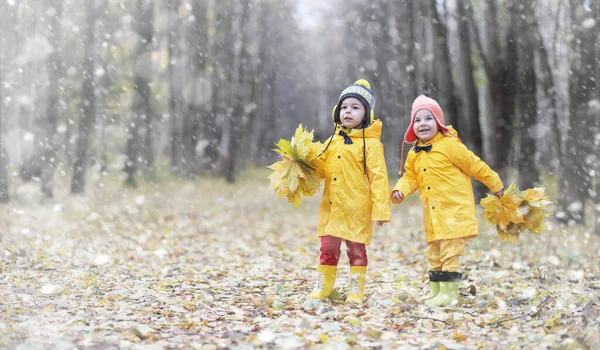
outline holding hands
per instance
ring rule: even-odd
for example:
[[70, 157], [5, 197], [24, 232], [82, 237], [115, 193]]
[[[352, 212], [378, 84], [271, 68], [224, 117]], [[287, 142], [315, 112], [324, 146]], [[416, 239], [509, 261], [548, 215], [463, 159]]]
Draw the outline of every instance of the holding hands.
[[404, 199], [404, 196], [401, 191], [395, 190], [392, 193], [392, 201], [396, 204], [397, 204], [401, 203]]

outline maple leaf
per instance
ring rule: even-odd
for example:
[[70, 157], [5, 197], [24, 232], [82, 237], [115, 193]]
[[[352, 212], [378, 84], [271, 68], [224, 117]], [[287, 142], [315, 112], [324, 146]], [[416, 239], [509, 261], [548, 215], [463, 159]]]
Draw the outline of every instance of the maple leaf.
[[523, 192], [523, 199], [528, 202], [538, 202], [542, 200], [546, 200], [548, 198], [544, 196], [544, 193], [545, 189], [536, 187], [532, 189], [528, 189]]
[[524, 222], [523, 215], [518, 209], [523, 200], [518, 194], [512, 186], [507, 189], [502, 197], [498, 198], [493, 195], [489, 195], [480, 201], [481, 206], [485, 209], [484, 216], [488, 222], [498, 226], [501, 230], [505, 230], [509, 223], [519, 223]]
[[549, 213], [544, 210], [540, 209], [536, 207], [530, 207], [529, 211], [524, 217], [524, 222], [522, 225], [523, 228], [537, 234], [539, 234], [545, 230], [543, 223], [544, 218], [550, 215]]
[[269, 166], [267, 166], [274, 171], [269, 175], [270, 183], [270, 187], [275, 190], [278, 197], [287, 197], [289, 202], [298, 207], [301, 202], [301, 195], [310, 197], [316, 193], [324, 176], [324, 163], [317, 156], [323, 145], [319, 142], [313, 142], [314, 131], [309, 132], [300, 124], [290, 142], [282, 138], [275, 146], [274, 151], [281, 155], [281, 160]]
[[544, 218], [550, 215], [545, 209], [547, 205], [551, 203], [544, 194], [545, 188], [534, 188], [521, 191], [513, 183], [505, 192], [501, 198], [490, 195], [480, 201], [480, 203], [485, 210], [483, 215], [486, 220], [496, 226], [500, 240], [506, 240], [512, 243], [516, 242], [520, 234], [527, 230], [539, 234], [545, 230], [543, 223]]

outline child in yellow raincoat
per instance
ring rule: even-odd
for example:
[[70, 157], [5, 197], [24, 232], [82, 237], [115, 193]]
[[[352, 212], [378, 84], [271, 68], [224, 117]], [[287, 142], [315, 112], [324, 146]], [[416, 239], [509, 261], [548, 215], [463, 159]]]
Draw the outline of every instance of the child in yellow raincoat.
[[431, 293], [426, 303], [431, 306], [439, 306], [457, 303], [458, 285], [461, 279], [459, 260], [468, 240], [478, 235], [478, 226], [476, 216], [471, 176], [484, 184], [498, 197], [502, 196], [504, 186], [498, 175], [482, 160], [466, 148], [453, 128], [445, 125], [442, 109], [434, 99], [421, 95], [412, 104], [411, 121], [404, 137], [404, 143], [414, 143], [404, 165], [404, 173], [393, 189], [391, 199], [394, 204], [401, 203], [406, 197], [419, 190], [422, 202], [424, 226], [428, 245], [426, 252], [430, 267], [429, 276]]
[[380, 226], [390, 220], [390, 206], [388, 176], [384, 155], [384, 149], [380, 139], [382, 128], [382, 121], [374, 119], [373, 108], [376, 100], [367, 81], [362, 79], [343, 90], [332, 114], [335, 130], [320, 157], [324, 163], [325, 183], [319, 214], [318, 235], [320, 239], [320, 263], [317, 268], [318, 273], [316, 286], [310, 295], [311, 298], [322, 299], [329, 297], [334, 287], [342, 240], [346, 242], [347, 250], [350, 266], [350, 292], [345, 301], [360, 303], [364, 301], [364, 285], [368, 260], [365, 246], [371, 242], [373, 222]]

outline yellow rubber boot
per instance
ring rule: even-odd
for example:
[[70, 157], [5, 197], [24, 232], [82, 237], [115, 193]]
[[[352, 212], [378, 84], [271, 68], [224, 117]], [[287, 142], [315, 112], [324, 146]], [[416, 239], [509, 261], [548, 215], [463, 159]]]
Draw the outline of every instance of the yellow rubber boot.
[[365, 301], [364, 292], [364, 286], [367, 266], [350, 266], [350, 289], [349, 294], [346, 299], [346, 302], [357, 303], [361, 303]]
[[318, 265], [317, 270], [318, 274], [315, 286], [313, 290], [310, 295], [311, 298], [318, 299], [323, 299], [328, 298], [333, 290], [334, 285], [336, 277], [337, 267], [338, 266]]
[[458, 303], [458, 298], [457, 298], [459, 282], [440, 282], [440, 291], [437, 296], [433, 298], [426, 301], [427, 306], [446, 306], [456, 304]]

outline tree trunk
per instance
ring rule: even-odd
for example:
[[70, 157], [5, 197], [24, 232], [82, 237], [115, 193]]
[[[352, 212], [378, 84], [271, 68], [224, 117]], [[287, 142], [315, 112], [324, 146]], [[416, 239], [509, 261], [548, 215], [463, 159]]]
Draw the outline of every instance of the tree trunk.
[[[96, 113], [99, 123], [98, 127], [100, 135], [99, 139], [98, 161], [100, 165], [100, 174], [106, 173], [108, 165], [106, 137], [106, 117], [105, 97], [110, 88], [111, 80], [107, 72], [107, 66], [103, 56], [103, 45], [107, 42], [98, 40], [96, 43], [96, 49], [95, 60], [96, 70], [103, 73], [99, 74], [95, 82], [96, 104]], [[106, 20], [104, 16], [95, 24], [95, 35], [99, 38], [104, 38], [106, 34]], [[105, 13], [108, 4], [108, 0], [99, 0], [98, 9], [97, 13]]]
[[241, 42], [239, 52], [240, 58], [235, 69], [235, 78], [237, 79], [236, 90], [236, 97], [235, 106], [233, 112], [233, 116], [236, 120], [231, 123], [230, 137], [227, 155], [225, 165], [225, 175], [227, 182], [232, 183], [236, 182], [236, 166], [240, 145], [241, 133], [245, 126], [244, 106], [249, 97], [249, 92], [247, 84], [247, 79], [249, 59], [247, 50], [248, 38], [249, 34], [246, 25], [249, 15], [249, 1], [245, 1], [242, 6], [242, 11], [240, 19]]
[[86, 6], [85, 15], [87, 25], [85, 37], [85, 51], [82, 65], [83, 69], [82, 98], [83, 102], [81, 108], [82, 114], [80, 120], [75, 151], [75, 157], [73, 167], [73, 174], [71, 186], [71, 193], [84, 193], [86, 181], [86, 175], [88, 163], [88, 155], [91, 136], [95, 120], [95, 107], [96, 99], [94, 91], [94, 64], [95, 42], [94, 31], [96, 19], [96, 11], [95, 7], [91, 5]]
[[429, 10], [432, 16], [433, 32], [435, 42], [434, 47], [434, 52], [437, 52], [435, 59], [435, 68], [437, 79], [437, 87], [436, 98], [440, 104], [444, 113], [445, 124], [454, 124], [458, 116], [458, 97], [456, 94], [456, 89], [452, 75], [452, 63], [450, 57], [447, 34], [448, 32], [447, 27], [442, 21], [436, 6], [436, 0], [429, 0]]
[[42, 129], [45, 135], [42, 145], [43, 152], [41, 160], [41, 191], [44, 197], [49, 198], [53, 198], [54, 183], [54, 170], [57, 160], [56, 158], [57, 154], [56, 150], [60, 141], [57, 131], [57, 124], [60, 114], [60, 79], [62, 75], [62, 52], [59, 50], [60, 46], [61, 24], [63, 5], [61, 0], [56, 0], [51, 2], [49, 8], [54, 10], [53, 15], [49, 16], [48, 31], [48, 35], [49, 41], [54, 50], [47, 59], [47, 66], [49, 82], [47, 90], [48, 98], [46, 117], [41, 119]]
[[596, 63], [596, 54], [595, 45], [598, 35], [598, 23], [590, 28], [583, 28], [581, 24], [593, 19], [598, 10], [597, 2], [592, 2], [592, 11], [588, 12], [582, 11], [583, 2], [574, 0], [570, 0], [571, 38], [569, 65], [571, 73], [569, 77], [569, 109], [570, 119], [567, 131], [567, 138], [564, 163], [560, 179], [558, 202], [557, 218], [564, 222], [574, 222], [578, 224], [585, 224], [585, 205], [592, 189], [591, 165], [599, 161], [594, 158], [593, 142], [594, 136], [593, 131], [597, 122], [597, 112], [591, 102], [595, 97], [596, 84], [594, 70]]
[[436, 98], [437, 94], [437, 78], [434, 73], [434, 63], [436, 55], [434, 48], [435, 42], [433, 30], [432, 12], [430, 6], [429, 1], [419, 1], [418, 10], [421, 14], [420, 18], [417, 38], [419, 51], [418, 52], [422, 78], [420, 91], [429, 96]]
[[[142, 69], [136, 69], [136, 74], [141, 79], [137, 80], [144, 86], [138, 92], [142, 98], [140, 102], [139, 109], [143, 118], [145, 134], [144, 145], [142, 148], [142, 153], [144, 164], [144, 172], [148, 174], [154, 174], [155, 170], [155, 158], [154, 135], [153, 122], [155, 118], [151, 98], [152, 94], [150, 84], [154, 70], [152, 66], [153, 36], [154, 1], [142, 0], [138, 0], [143, 7], [140, 8], [142, 15], [138, 24], [138, 33], [142, 39], [142, 45], [140, 49], [136, 66], [142, 66]], [[136, 89], [140, 88], [136, 83]]]
[[[3, 126], [3, 122], [2, 109], [0, 106], [0, 203], [7, 203], [10, 199], [8, 191], [8, 166], [7, 157], [4, 151], [4, 146], [2, 140]], [[4, 75], [3, 72], [3, 67], [4, 57], [0, 47], [0, 101], [3, 101], [2, 97], [3, 84], [2, 84]], [[0, 9], [2, 6], [0, 3]]]
[[539, 25], [535, 16], [534, 15], [535, 27], [535, 33], [537, 52], [540, 64], [543, 86], [546, 97], [549, 101], [549, 106], [548, 111], [551, 116], [550, 119], [553, 140], [549, 143], [555, 150], [556, 157], [553, 159], [556, 163], [556, 168], [560, 169], [564, 151], [563, 151], [558, 112], [558, 93], [556, 89], [554, 74], [551, 68], [548, 51], [541, 35]]
[[[227, 110], [229, 104], [227, 100], [229, 96], [227, 92], [229, 91], [232, 84], [228, 78], [228, 74], [233, 68], [233, 45], [227, 44], [233, 41], [232, 37], [233, 33], [233, 18], [232, 14], [234, 3], [229, 0], [223, 0], [215, 3], [215, 33], [213, 37], [213, 54], [212, 54], [214, 70], [212, 77], [211, 113], [207, 118], [205, 125], [204, 132], [205, 137], [208, 142], [205, 150], [205, 154], [210, 164], [210, 170], [214, 172], [219, 172], [221, 157], [221, 153], [219, 149], [222, 140], [223, 130], [223, 124], [228, 113]], [[261, 6], [266, 6], [264, 0]], [[220, 126], [216, 121], [221, 120]]]
[[600, 166], [596, 163], [595, 186], [595, 197], [593, 198], [594, 210], [594, 218], [595, 218], [593, 226], [595, 234], [600, 235], [600, 176], [597, 172], [600, 170]]
[[458, 57], [459, 65], [458, 76], [463, 78], [459, 88], [462, 96], [462, 103], [463, 111], [458, 118], [457, 127], [463, 141], [467, 147], [477, 155], [483, 158], [482, 135], [479, 119], [478, 93], [474, 77], [474, 70], [471, 55], [471, 48], [469, 30], [469, 24], [466, 19], [467, 7], [469, 5], [466, 0], [458, 0], [456, 11], [458, 19], [459, 48]]
[[536, 143], [537, 137], [536, 133], [537, 113], [537, 100], [535, 63], [535, 50], [536, 44], [535, 19], [534, 4], [530, 1], [523, 1], [518, 18], [519, 37], [518, 38], [518, 75], [517, 73], [519, 91], [518, 96], [518, 104], [519, 122], [517, 128], [519, 134], [520, 148], [518, 155], [518, 163], [519, 177], [518, 184], [521, 189], [532, 188], [538, 184], [539, 176], [539, 167], [536, 160], [537, 150]]
[[[143, 0], [138, 0], [137, 7], [137, 12], [141, 15], [136, 26], [136, 31], [141, 38], [135, 58], [134, 96], [132, 106], [132, 116], [133, 120], [128, 126], [128, 137], [126, 151], [126, 156], [125, 171], [127, 175], [125, 183], [129, 186], [136, 186], [136, 175], [138, 168], [138, 163], [142, 158], [145, 164], [144, 168], [148, 170], [153, 168], [153, 164], [149, 164], [149, 160], [153, 162], [152, 129], [153, 112], [151, 105], [150, 84], [152, 68], [151, 52], [152, 46], [153, 27], [152, 23], [153, 5], [151, 1]], [[145, 142], [144, 153], [142, 150], [142, 129], [145, 129]]]
[[479, 53], [488, 80], [488, 98], [490, 102], [489, 113], [491, 119], [489, 133], [491, 140], [491, 156], [490, 163], [493, 169], [497, 171], [502, 179], [506, 179], [508, 173], [509, 155], [512, 145], [512, 137], [514, 117], [516, 88], [515, 84], [516, 78], [515, 74], [517, 58], [515, 22], [517, 18], [515, 0], [510, 0], [506, 5], [510, 12], [508, 28], [504, 36], [505, 44], [503, 49], [501, 45], [501, 32], [498, 25], [496, 5], [495, 0], [486, 2], [485, 21], [485, 27], [488, 49], [486, 53], [481, 43], [471, 4], [468, 6], [467, 15], [471, 24]]
[[191, 89], [187, 103], [187, 111], [183, 118], [182, 137], [183, 145], [182, 154], [182, 158], [184, 173], [189, 176], [198, 174], [200, 162], [196, 149], [199, 140], [201, 128], [201, 123], [206, 112], [210, 98], [207, 88], [206, 63], [207, 59], [208, 25], [208, 5], [207, 0], [195, 0], [192, 6], [192, 9], [195, 20], [189, 36], [191, 49], [190, 66]]
[[269, 23], [267, 22], [269, 9], [268, 2], [263, 0], [260, 4], [258, 34], [259, 48], [257, 54], [257, 59], [256, 68], [252, 82], [251, 102], [253, 107], [249, 115], [249, 124], [251, 128], [251, 132], [247, 135], [249, 144], [248, 147], [248, 156], [255, 164], [258, 163], [259, 153], [259, 136], [264, 125], [264, 121], [262, 117], [259, 107], [263, 90], [265, 85], [265, 67], [267, 58], [268, 44], [267, 40], [268, 28]]
[[268, 97], [266, 102], [266, 106], [263, 106], [265, 116], [264, 125], [261, 131], [259, 141], [259, 149], [262, 153], [261, 156], [266, 159], [268, 158], [271, 147], [272, 149], [273, 132], [275, 128], [276, 102], [276, 95], [275, 91], [276, 79], [276, 72], [274, 66], [267, 72], [265, 84], [265, 89], [267, 92]]
[[416, 36], [415, 29], [415, 23], [413, 15], [412, 15], [416, 9], [413, 1], [407, 0], [406, 2], [405, 21], [403, 33], [406, 33], [405, 47], [408, 66], [406, 66], [407, 74], [407, 100], [409, 107], [413, 101], [419, 94], [419, 87], [417, 81], [418, 60], [420, 59], [416, 53], [415, 48], [414, 40]]
[[[4, 131], [4, 118], [2, 112], [2, 106], [4, 99], [3, 88], [4, 90], [4, 67], [8, 55], [6, 51], [6, 46], [7, 36], [3, 35], [0, 38], [0, 203], [5, 203], [9, 202], [10, 198], [8, 190], [9, 189], [8, 182], [8, 158], [4, 151], [4, 148], [2, 135]], [[2, 24], [0, 24], [0, 30], [4, 30], [4, 24], [6, 19], [14, 16], [11, 10], [7, 8], [7, 2], [0, 2], [0, 11], [5, 17]]]
[[169, 94], [169, 125], [170, 129], [169, 133], [170, 153], [170, 167], [172, 172], [179, 173], [181, 169], [181, 116], [179, 112], [180, 101], [178, 97], [182, 91], [181, 86], [176, 86], [175, 64], [182, 65], [179, 59], [179, 51], [177, 43], [179, 39], [180, 31], [180, 22], [177, 15], [180, 3], [180, 0], [167, 0], [168, 16], [168, 53], [169, 57], [168, 72]]

